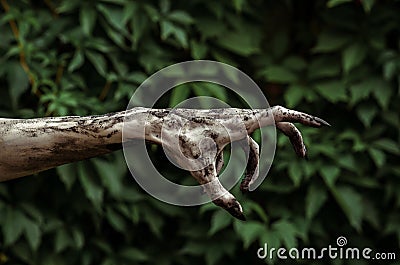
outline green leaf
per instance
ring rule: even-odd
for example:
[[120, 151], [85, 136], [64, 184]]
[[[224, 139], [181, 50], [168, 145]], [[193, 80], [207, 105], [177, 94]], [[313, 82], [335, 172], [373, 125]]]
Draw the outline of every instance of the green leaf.
[[67, 191], [70, 191], [72, 187], [75, 182], [76, 178], [76, 164], [73, 164], [69, 163], [71, 164], [66, 164], [58, 167], [56, 168], [57, 172], [57, 173], [60, 177], [61, 180], [64, 184]]
[[123, 16], [123, 12], [122, 8], [115, 7], [114, 5], [111, 5], [97, 4], [97, 10], [100, 11], [111, 26], [115, 27], [116, 29], [123, 30], [125, 25], [122, 23], [125, 22], [121, 19]]
[[253, 221], [247, 221], [246, 223], [235, 220], [234, 225], [235, 231], [242, 239], [244, 248], [247, 249], [250, 245], [252, 243], [257, 239], [264, 233], [265, 233], [266, 229], [261, 223]]
[[107, 72], [107, 64], [105, 59], [103, 55], [97, 52], [87, 50], [86, 49], [85, 54], [89, 60], [93, 65], [97, 71], [101, 76], [105, 77]]
[[269, 66], [261, 73], [269, 82], [282, 83], [291, 83], [296, 81], [297, 79], [297, 75], [292, 72], [288, 69], [285, 68], [281, 66]]
[[279, 234], [281, 239], [286, 247], [287, 249], [292, 248], [297, 246], [297, 241], [296, 237], [298, 234], [297, 230], [293, 223], [283, 219], [282, 219], [272, 224], [272, 228]]
[[161, 36], [161, 40], [165, 40], [170, 36], [174, 36], [177, 41], [185, 48], [188, 47], [188, 41], [186, 32], [183, 29], [169, 21], [164, 20], [160, 22]]
[[349, 87], [350, 93], [350, 102], [352, 105], [358, 102], [367, 98], [373, 90], [373, 86], [370, 85], [370, 81], [372, 80], [366, 80], [359, 83], [353, 85]]
[[373, 148], [369, 148], [368, 151], [371, 157], [375, 164], [378, 168], [382, 167], [385, 163], [386, 159], [386, 156], [384, 152], [379, 149]]
[[175, 107], [183, 101], [188, 98], [188, 97], [190, 93], [190, 87], [186, 85], [181, 85], [177, 87], [175, 87], [172, 91], [172, 93], [170, 99], [169, 106], [173, 108], [174, 107]]
[[193, 40], [192, 39], [190, 43], [191, 51], [192, 58], [197, 60], [204, 59], [208, 51], [208, 47], [205, 43], [199, 42], [197, 42]]
[[120, 214], [116, 213], [113, 209], [109, 208], [108, 208], [106, 212], [106, 215], [107, 219], [112, 227], [114, 227], [117, 231], [122, 232], [124, 232], [126, 228], [126, 223], [124, 219]]
[[217, 210], [213, 215], [211, 221], [211, 226], [208, 232], [209, 235], [213, 235], [217, 232], [225, 228], [232, 223], [232, 218], [224, 211]]
[[216, 246], [211, 246], [209, 250], [207, 250], [205, 256], [206, 264], [209, 265], [213, 265], [218, 264], [218, 261], [226, 254], [223, 249], [220, 248], [222, 247], [226, 248], [226, 245], [223, 246], [219, 245], [214, 245]]
[[361, 2], [364, 9], [366, 13], [369, 13], [370, 12], [372, 8], [375, 3], [375, 0], [362, 0]]
[[78, 69], [83, 65], [84, 61], [84, 55], [82, 51], [81, 50], [77, 50], [74, 55], [72, 59], [69, 64], [68, 69], [69, 72], [73, 72], [74, 70]]
[[201, 86], [209, 92], [211, 96], [224, 102], [227, 102], [228, 100], [227, 91], [226, 93], [226, 88], [220, 85], [213, 83], [207, 82], [203, 82], [202, 81]]
[[339, 176], [340, 172], [340, 169], [337, 167], [329, 165], [323, 165], [319, 170], [320, 173], [326, 184], [330, 187], [334, 186], [334, 184]]
[[74, 241], [77, 248], [80, 249], [84, 246], [84, 244], [85, 240], [84, 235], [82, 231], [74, 227], [74, 228], [71, 229], [72, 237]]
[[356, 162], [354, 156], [350, 154], [346, 154], [341, 156], [336, 160], [341, 167], [346, 169], [355, 173], [359, 173], [360, 172]]
[[2, 224], [2, 228], [4, 240], [4, 244], [7, 246], [11, 245], [17, 241], [22, 234], [24, 230], [24, 226], [26, 217], [21, 212], [16, 209], [10, 208], [6, 208], [5, 214], [4, 219]]
[[352, 0], [329, 0], [327, 3], [327, 7], [331, 8], [344, 3], [352, 2]]
[[13, 108], [17, 108], [17, 104], [20, 97], [28, 88], [29, 86], [29, 81], [28, 76], [25, 72], [24, 70], [19, 63], [9, 62], [7, 68], [8, 66], [7, 75], [7, 79], [9, 87], [9, 91], [11, 102]]
[[294, 84], [295, 85], [290, 85], [288, 89], [284, 94], [285, 101], [288, 107], [293, 108], [299, 105], [300, 101], [301, 103], [304, 97], [307, 93], [314, 93], [311, 89], [305, 86]]
[[115, 164], [99, 159], [93, 159], [92, 161], [95, 166], [99, 176], [100, 176], [103, 186], [106, 187], [113, 196], [118, 197], [118, 196], [122, 190], [122, 186], [121, 177], [123, 176], [119, 175], [119, 173], [115, 168]]
[[171, 20], [175, 22], [176, 22], [180, 23], [184, 25], [188, 25], [194, 23], [194, 19], [186, 12], [181, 10], [176, 10], [178, 11], [173, 11], [170, 13], [169, 13], [167, 17]]
[[340, 73], [341, 69], [340, 70], [340, 65], [338, 61], [331, 57], [325, 56], [319, 56], [311, 62], [310, 66], [308, 68], [308, 78], [312, 80], [323, 78], [333, 77], [337, 77]]
[[119, 256], [130, 261], [143, 262], [148, 261], [149, 259], [148, 255], [143, 251], [136, 248], [130, 247], [126, 247], [119, 252]]
[[303, 70], [307, 67], [307, 63], [303, 58], [296, 56], [290, 56], [285, 59], [282, 64], [285, 68], [295, 71], [299, 71]]
[[80, 9], [80, 21], [82, 28], [83, 33], [87, 36], [91, 36], [93, 31], [94, 26], [96, 22], [97, 14], [96, 9], [92, 6], [87, 5], [83, 5], [83, 8]]
[[305, 199], [306, 207], [305, 212], [306, 210], [306, 215], [307, 219], [311, 220], [316, 214], [326, 201], [328, 197], [325, 189], [314, 184], [310, 185]]
[[378, 149], [380, 149], [392, 154], [396, 155], [400, 155], [400, 148], [399, 144], [392, 140], [387, 138], [383, 138], [378, 140], [377, 140], [372, 143], [372, 146]]
[[320, 33], [318, 37], [318, 40], [316, 45], [313, 49], [314, 52], [325, 53], [327, 53], [340, 50], [346, 44], [352, 39], [352, 36], [346, 35], [335, 32], [323, 31], [325, 32]]
[[343, 68], [345, 73], [348, 73], [354, 68], [361, 64], [365, 58], [367, 54], [367, 48], [365, 44], [359, 43], [353, 43], [344, 50], [343, 51], [342, 56]]
[[378, 112], [377, 108], [374, 106], [364, 104], [357, 108], [357, 115], [366, 128], [369, 128], [373, 119], [376, 115]]
[[347, 100], [347, 97], [345, 85], [340, 81], [327, 81], [325, 82], [318, 83], [315, 85], [316, 89], [324, 98], [333, 103], [336, 103], [340, 101], [344, 101]]
[[372, 91], [376, 99], [381, 107], [386, 110], [388, 108], [390, 100], [392, 96], [392, 90], [393, 90], [389, 83], [381, 79], [380, 79], [376, 81], [376, 86]]
[[[227, 31], [222, 36], [217, 39], [217, 43], [223, 48], [227, 50], [235, 53], [242, 56], [248, 56], [256, 53], [260, 51], [259, 43], [260, 41], [258, 37], [252, 38], [244, 38], [243, 35], [246, 32], [241, 32]], [[256, 33], [248, 32], [250, 34], [254, 34]]]
[[90, 174], [88, 170], [85, 166], [85, 162], [81, 162], [79, 163], [78, 164], [78, 176], [84, 190], [87, 198], [96, 206], [100, 209], [102, 201], [103, 201], [103, 194], [104, 192], [102, 188], [97, 182], [95, 178], [92, 174]]
[[243, 7], [244, 6], [247, 4], [246, 0], [233, 0], [233, 4], [236, 11], [240, 13], [241, 11], [242, 13]]
[[40, 230], [39, 225], [31, 221], [29, 221], [25, 227], [25, 235], [30, 246], [33, 251], [36, 251], [38, 248], [40, 244], [41, 240], [41, 234]]
[[300, 164], [301, 163], [294, 162], [292, 164], [291, 162], [288, 168], [288, 172], [289, 176], [291, 179], [295, 187], [297, 187], [299, 186], [302, 179], [303, 174], [302, 173], [302, 168]]
[[362, 196], [352, 188], [346, 186], [344, 187], [331, 188], [332, 193], [336, 200], [348, 219], [350, 223], [357, 231], [361, 231], [361, 224], [363, 216], [363, 211], [364, 213], [363, 207]]
[[57, 253], [59, 253], [66, 249], [67, 247], [72, 245], [72, 240], [70, 236], [67, 231], [63, 228], [56, 231], [55, 244], [54, 246], [56, 254]]

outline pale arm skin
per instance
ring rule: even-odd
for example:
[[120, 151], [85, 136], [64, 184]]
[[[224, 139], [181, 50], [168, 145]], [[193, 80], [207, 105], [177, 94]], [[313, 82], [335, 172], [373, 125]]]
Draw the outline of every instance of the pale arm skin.
[[[205, 169], [190, 172], [200, 184], [208, 184], [205, 189], [215, 204], [224, 208], [234, 216], [240, 219], [244, 219], [242, 208], [233, 195], [226, 191], [218, 180], [217, 176], [222, 167], [222, 150], [228, 143], [248, 138], [251, 158], [247, 166], [246, 175], [241, 184], [241, 190], [245, 192], [258, 175], [258, 144], [248, 136], [259, 127], [274, 125], [290, 138], [297, 155], [301, 157], [306, 157], [306, 150], [300, 133], [291, 122], [297, 122], [313, 127], [330, 126], [327, 122], [307, 114], [284, 108], [280, 106], [275, 106], [268, 109], [237, 109], [233, 108], [208, 110], [188, 109], [151, 109], [139, 107], [125, 111], [103, 115], [82, 117], [78, 116], [57, 117], [30, 119], [0, 119], [0, 182], [29, 175], [61, 165], [109, 153], [122, 147], [122, 130], [125, 130], [125, 139], [139, 139], [161, 144], [161, 128], [167, 131], [167, 135], [182, 135], [186, 141], [180, 142], [181, 148], [174, 142], [167, 137], [162, 139], [164, 147], [177, 156], [182, 156], [180, 150], [186, 150], [188, 156], [195, 156], [198, 149], [199, 131], [204, 123], [214, 128], [211, 133], [218, 149], [218, 154], [214, 157], [209, 157], [210, 162]], [[189, 129], [182, 133], [180, 125], [189, 121], [184, 117], [192, 117], [189, 122]], [[236, 124], [245, 124], [245, 131]], [[195, 139], [193, 131], [197, 131]]]

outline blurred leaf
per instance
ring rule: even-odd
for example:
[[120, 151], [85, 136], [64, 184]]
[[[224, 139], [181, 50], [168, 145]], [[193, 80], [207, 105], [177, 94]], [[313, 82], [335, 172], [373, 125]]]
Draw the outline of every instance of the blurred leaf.
[[282, 65], [286, 68], [295, 71], [299, 71], [303, 70], [307, 67], [307, 63], [303, 58], [296, 56], [292, 56], [288, 57], [284, 60]]
[[124, 258], [130, 261], [134, 261], [141, 262], [147, 261], [149, 259], [147, 255], [142, 251], [136, 248], [131, 247], [127, 247], [125, 248], [119, 252], [119, 255]]
[[365, 58], [367, 54], [367, 49], [365, 45], [366, 44], [358, 43], [354, 43], [350, 45], [343, 51], [342, 58], [343, 64], [343, 68], [346, 73], [348, 73], [354, 68], [361, 64]]
[[7, 208], [5, 212], [5, 216], [3, 217], [4, 219], [2, 223], [2, 228], [4, 240], [4, 244], [7, 246], [12, 244], [16, 241], [17, 241], [23, 232], [26, 217], [19, 211], [16, 209], [11, 208]]
[[319, 187], [316, 185], [311, 185], [308, 190], [307, 195], [305, 199], [306, 207], [306, 215], [307, 219], [312, 219], [323, 205], [324, 205], [328, 197], [326, 191], [323, 187]]
[[339, 176], [340, 172], [340, 170], [339, 168], [334, 166], [326, 165], [327, 166], [322, 166], [319, 170], [326, 184], [330, 187], [334, 186], [335, 181], [336, 181]]
[[164, 41], [165, 40], [170, 36], [174, 36], [177, 41], [179, 42], [181, 46], [185, 48], [188, 47], [188, 40], [186, 32], [183, 29], [176, 25], [168, 21], [164, 20], [160, 22], [161, 33], [161, 37]]
[[105, 187], [109, 190], [112, 195], [116, 197], [121, 193], [122, 189], [121, 176], [120, 176], [118, 171], [114, 168], [116, 166], [110, 162], [108, 164], [106, 161], [98, 159], [93, 159], [92, 161], [95, 166], [100, 177], [103, 185]]
[[74, 55], [68, 67], [68, 71], [71, 72], [72, 72], [77, 69], [78, 69], [83, 65], [84, 61], [84, 56], [82, 51], [78, 50], [77, 50]]
[[308, 77], [311, 79], [315, 79], [331, 77], [335, 77], [340, 74], [340, 65], [337, 60], [333, 60], [332, 58], [323, 56], [320, 56], [313, 60], [310, 65], [308, 69]]
[[259, 238], [261, 234], [265, 232], [265, 227], [260, 223], [253, 221], [248, 221], [245, 223], [235, 220], [234, 225], [235, 232], [242, 238], [243, 242], [243, 246], [246, 250], [250, 245], [250, 244], [254, 242], [257, 238]]
[[327, 4], [328, 7], [331, 8], [344, 3], [352, 2], [352, 0], [329, 0]]
[[350, 103], [353, 104], [357, 103], [358, 102], [367, 98], [373, 90], [374, 89], [373, 86], [370, 85], [371, 80], [366, 80], [364, 81], [350, 86]]
[[297, 76], [289, 70], [284, 68], [285, 67], [277, 66], [269, 66], [261, 73], [269, 82], [282, 83], [291, 83], [297, 80]]
[[75, 244], [78, 249], [81, 249], [84, 245], [85, 240], [84, 235], [81, 230], [77, 229], [78, 228], [74, 228], [70, 231], [72, 232], [72, 237], [74, 240]]
[[243, 8], [243, 7], [246, 3], [246, 0], [234, 0], [233, 3], [236, 11], [241, 12], [242, 12]]
[[295, 85], [291, 85], [285, 93], [284, 95], [285, 101], [288, 107], [292, 108], [297, 106], [302, 100], [307, 92], [312, 92], [310, 88], [301, 85], [293, 84]]
[[370, 155], [377, 167], [382, 167], [385, 163], [386, 157], [385, 153], [378, 149], [374, 148], [369, 148], [368, 151]]
[[377, 80], [376, 86], [372, 91], [376, 99], [380, 105], [383, 109], [387, 109], [389, 102], [390, 99], [392, 95], [392, 90], [388, 83], [382, 80]]
[[232, 220], [232, 219], [226, 212], [222, 211], [215, 211], [211, 220], [211, 226], [208, 232], [209, 235], [212, 235], [231, 224]]
[[31, 221], [25, 226], [25, 234], [28, 242], [32, 250], [35, 251], [37, 250], [40, 244], [41, 240], [41, 234], [39, 226], [35, 223]]
[[359, 118], [364, 125], [365, 127], [369, 128], [373, 119], [378, 113], [378, 111], [376, 107], [374, 106], [367, 105], [363, 105], [357, 108], [357, 114]]
[[80, 10], [80, 21], [82, 28], [83, 33], [88, 36], [91, 36], [93, 31], [94, 26], [96, 22], [97, 14], [95, 9], [93, 6], [85, 5]]
[[399, 144], [390, 139], [386, 138], [381, 138], [383, 139], [379, 139], [373, 142], [372, 145], [373, 146], [376, 148], [386, 151], [395, 155], [400, 155], [400, 148]]
[[121, 20], [121, 17], [123, 17], [123, 12], [121, 8], [118, 8], [113, 5], [111, 5], [97, 4], [97, 10], [104, 15], [104, 16], [111, 26], [115, 27], [117, 29], [122, 30], [124, 27], [123, 20]]
[[21, 95], [28, 89], [29, 85], [29, 81], [28, 76], [23, 69], [20, 64], [16, 63], [9, 63], [8, 66], [7, 77], [8, 83], [11, 102], [12, 105], [15, 109], [17, 106], [18, 100]]
[[335, 198], [347, 217], [350, 223], [357, 231], [361, 231], [361, 223], [363, 215], [363, 206], [362, 199], [361, 195], [352, 188], [347, 186], [343, 187], [332, 188], [331, 190]]
[[180, 103], [186, 99], [187, 99], [190, 93], [190, 90], [188, 86], [184, 86], [180, 85], [182, 86], [175, 87], [172, 91], [169, 104], [170, 107], [175, 107]]
[[297, 187], [299, 186], [302, 179], [302, 175], [301, 165], [298, 163], [294, 162], [289, 165], [288, 170], [289, 177], [290, 177], [295, 187]]
[[78, 162], [78, 175], [80, 182], [81, 183], [87, 197], [95, 206], [100, 207], [101, 204], [103, 199], [103, 194], [104, 192], [102, 188], [97, 182], [91, 173], [90, 174], [86, 167], [84, 163], [80, 162], [79, 164]]
[[340, 81], [326, 81], [328, 82], [324, 82], [318, 83], [316, 85], [316, 90], [325, 98], [329, 101], [333, 103], [335, 103], [339, 101], [343, 101], [347, 99], [346, 90], [344, 84]]
[[108, 208], [106, 212], [106, 216], [111, 226], [118, 231], [123, 232], [125, 231], [126, 227], [126, 223], [124, 219], [117, 213], [112, 209], [110, 208]]
[[104, 77], [106, 75], [107, 69], [107, 64], [105, 59], [103, 55], [99, 53], [92, 51], [86, 50], [85, 53], [90, 62], [91, 62], [99, 74]]
[[314, 52], [324, 53], [336, 51], [340, 50], [343, 46], [351, 40], [351, 36], [349, 36], [345, 34], [340, 34], [332, 32], [326, 31], [325, 31], [320, 34], [319, 34], [316, 46], [313, 49]]
[[296, 237], [298, 233], [297, 234], [297, 230], [293, 224], [293, 223], [286, 221], [288, 220], [280, 220], [276, 221], [278, 222], [273, 223], [272, 228], [277, 231], [280, 236], [282, 240], [284, 245], [289, 249], [297, 246], [297, 241]]
[[192, 39], [190, 43], [191, 49], [191, 54], [193, 58], [199, 60], [199, 59], [203, 59], [206, 55], [208, 50], [208, 48], [206, 44], [197, 42], [193, 40]]
[[182, 23], [180, 24], [186, 25], [194, 23], [194, 19], [186, 12], [181, 10], [177, 10], [175, 11], [171, 11], [173, 12], [169, 13], [167, 17], [171, 20], [175, 22]]
[[[217, 40], [218, 44], [223, 48], [230, 51], [242, 56], [248, 56], [252, 54], [256, 53], [260, 51], [259, 45], [260, 39], [256, 36], [257, 32], [254, 32], [254, 30], [246, 29], [244, 27], [235, 32], [229, 31], [224, 33], [223, 37], [219, 37]], [[248, 34], [253, 36], [253, 38], [242, 38], [243, 34]], [[248, 32], [245, 31], [248, 30]]]
[[365, 11], [365, 12], [369, 13], [371, 10], [375, 2], [375, 0], [362, 0], [361, 3]]
[[59, 253], [66, 249], [67, 247], [72, 245], [72, 241], [70, 236], [64, 228], [57, 230], [56, 234], [55, 241], [54, 249], [56, 253]]
[[67, 191], [70, 191], [72, 187], [75, 182], [77, 174], [76, 173], [76, 165], [74, 164], [66, 164], [56, 168], [58, 174], [60, 177], [60, 178], [64, 184]]

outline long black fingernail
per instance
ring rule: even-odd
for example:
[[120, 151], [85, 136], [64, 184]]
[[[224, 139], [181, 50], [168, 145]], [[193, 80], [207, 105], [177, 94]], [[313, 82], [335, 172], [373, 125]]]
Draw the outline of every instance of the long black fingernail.
[[331, 127], [331, 125], [329, 123], [322, 119], [317, 117], [315, 117], [316, 121], [320, 123], [321, 125]]

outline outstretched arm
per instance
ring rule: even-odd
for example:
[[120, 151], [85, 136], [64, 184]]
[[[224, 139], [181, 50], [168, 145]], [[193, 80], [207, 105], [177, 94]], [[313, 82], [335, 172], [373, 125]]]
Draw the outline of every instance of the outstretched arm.
[[[248, 135], [258, 128], [263, 126], [276, 125], [279, 130], [289, 137], [297, 156], [306, 157], [306, 149], [300, 132], [292, 122], [297, 122], [314, 127], [329, 126], [329, 124], [321, 119], [308, 114], [292, 110], [279, 106], [275, 106], [268, 109], [258, 109], [254, 110], [233, 108], [208, 110], [196, 109], [153, 109], [138, 107], [125, 111], [103, 115], [82, 117], [74, 116], [31, 119], [0, 119], [0, 181], [7, 180], [29, 175], [64, 164], [105, 154], [121, 148], [123, 140], [122, 129], [126, 132], [124, 140], [140, 139], [164, 145], [181, 163], [192, 163], [184, 156], [197, 156], [199, 152], [202, 138], [212, 136], [217, 147], [216, 152], [208, 155], [201, 161], [208, 161], [201, 170], [190, 171], [200, 184], [205, 184], [205, 190], [216, 205], [221, 206], [237, 218], [244, 219], [242, 208], [233, 195], [226, 191], [219, 181], [217, 176], [222, 167], [222, 149], [231, 142], [247, 138], [249, 146], [249, 159], [245, 176], [241, 184], [241, 189], [244, 193], [249, 190], [249, 186], [258, 177], [258, 144]], [[177, 136], [182, 137], [186, 141], [178, 141]], [[162, 131], [166, 137], [161, 138]], [[207, 133], [205, 129], [204, 124], [207, 124]]]

